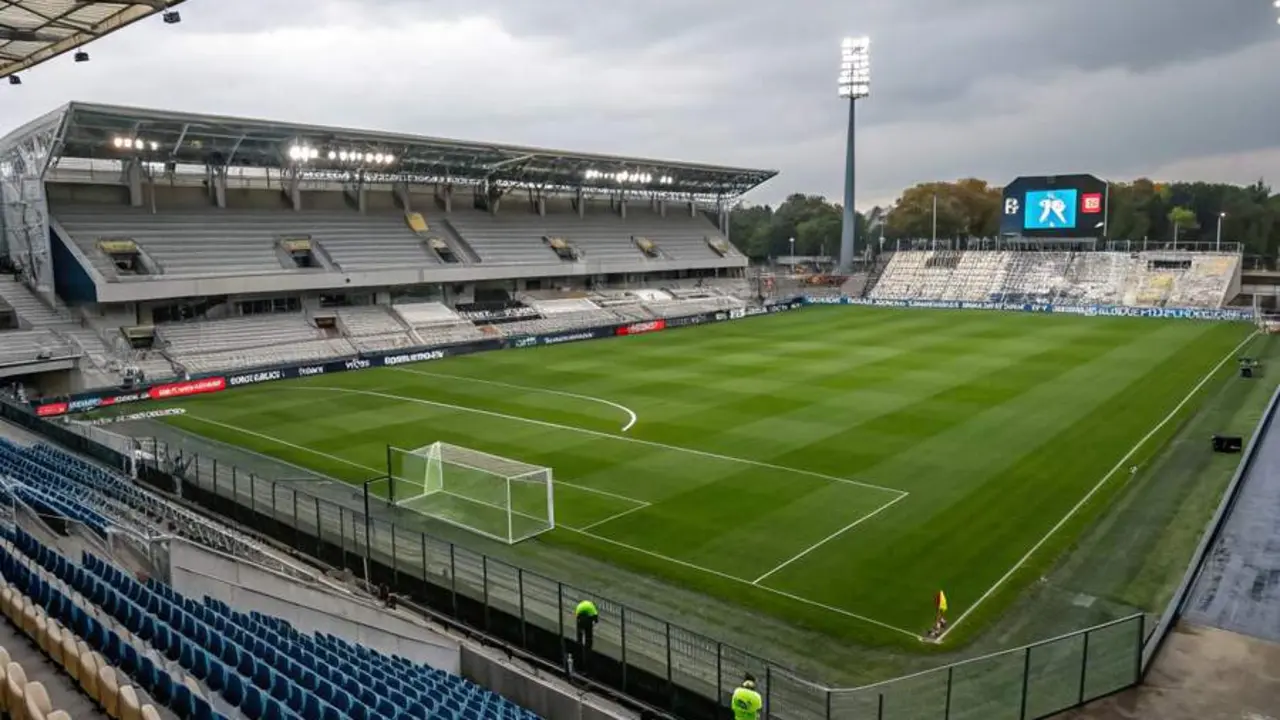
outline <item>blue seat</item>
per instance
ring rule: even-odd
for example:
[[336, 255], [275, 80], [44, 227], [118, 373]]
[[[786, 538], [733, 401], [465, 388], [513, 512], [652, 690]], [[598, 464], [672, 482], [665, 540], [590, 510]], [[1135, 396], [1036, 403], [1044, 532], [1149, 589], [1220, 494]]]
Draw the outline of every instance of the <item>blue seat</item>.
[[250, 686], [246, 689], [244, 698], [240, 704], [240, 708], [243, 714], [250, 720], [261, 720], [265, 709], [263, 697], [256, 687]]
[[190, 718], [194, 713], [193, 696], [189, 688], [183, 684], [177, 684], [173, 686], [171, 699], [168, 704], [170, 708], [177, 714], [179, 718]]

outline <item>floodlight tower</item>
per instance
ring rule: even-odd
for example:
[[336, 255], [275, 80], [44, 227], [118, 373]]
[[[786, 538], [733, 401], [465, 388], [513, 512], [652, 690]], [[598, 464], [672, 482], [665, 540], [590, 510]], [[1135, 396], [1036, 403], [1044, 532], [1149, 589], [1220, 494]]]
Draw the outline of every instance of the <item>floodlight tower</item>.
[[870, 89], [869, 37], [844, 38], [841, 48], [841, 69], [839, 79], [839, 97], [848, 101], [848, 111], [844, 200], [840, 260], [840, 269], [849, 270], [853, 264], [856, 235], [855, 192], [855, 154], [856, 104], [858, 100], [868, 97]]

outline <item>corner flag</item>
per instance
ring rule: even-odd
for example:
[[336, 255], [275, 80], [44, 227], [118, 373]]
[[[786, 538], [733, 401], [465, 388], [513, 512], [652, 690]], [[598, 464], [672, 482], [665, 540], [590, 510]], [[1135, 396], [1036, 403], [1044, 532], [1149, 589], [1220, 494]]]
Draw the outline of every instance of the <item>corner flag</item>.
[[939, 613], [945, 613], [948, 609], [947, 599], [943, 591], [939, 590], [936, 594], [935, 599], [935, 604]]

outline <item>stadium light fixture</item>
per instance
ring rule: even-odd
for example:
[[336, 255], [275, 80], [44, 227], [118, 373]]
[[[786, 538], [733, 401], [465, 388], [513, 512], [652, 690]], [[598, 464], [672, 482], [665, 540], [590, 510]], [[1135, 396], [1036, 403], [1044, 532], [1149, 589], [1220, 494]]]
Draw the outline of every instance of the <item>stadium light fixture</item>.
[[80, 63], [89, 62], [90, 58], [89, 54], [82, 50], [76, 52], [73, 57], [75, 63]]
[[149, 146], [152, 151], [158, 151], [159, 147], [159, 143], [156, 141], [150, 141]]
[[9, 76], [9, 85], [22, 85], [22, 80], [17, 74]]
[[844, 197], [842, 219], [840, 254], [840, 269], [851, 272], [855, 255], [856, 233], [856, 165], [855, 161], [856, 113], [857, 101], [869, 96], [871, 86], [870, 37], [845, 37], [841, 44], [841, 66], [838, 82], [839, 98], [848, 101], [849, 107], [847, 126]]
[[846, 38], [842, 41], [841, 54], [841, 69], [839, 77], [839, 94], [841, 98], [852, 99], [866, 98], [870, 92], [870, 72], [869, 37]]
[[334, 160], [337, 158], [337, 154], [334, 150], [330, 150], [327, 155], [329, 160]]
[[386, 154], [384, 157], [384, 163], [388, 165], [392, 164], [395, 160], [395, 156], [391, 154]]
[[133, 140], [133, 146], [135, 150], [142, 150], [145, 146], [145, 142], [140, 138], [138, 138]]

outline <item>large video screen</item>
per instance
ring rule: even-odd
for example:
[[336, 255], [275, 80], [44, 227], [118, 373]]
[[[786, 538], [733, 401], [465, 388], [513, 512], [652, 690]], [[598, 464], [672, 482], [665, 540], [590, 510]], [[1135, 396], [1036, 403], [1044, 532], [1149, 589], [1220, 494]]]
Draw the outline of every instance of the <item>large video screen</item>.
[[1102, 236], [1106, 207], [1106, 183], [1091, 175], [1066, 175], [1019, 177], [1004, 188], [1001, 235], [1035, 238], [1094, 238]]

